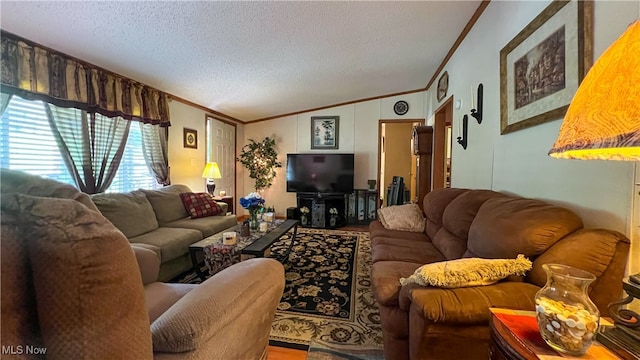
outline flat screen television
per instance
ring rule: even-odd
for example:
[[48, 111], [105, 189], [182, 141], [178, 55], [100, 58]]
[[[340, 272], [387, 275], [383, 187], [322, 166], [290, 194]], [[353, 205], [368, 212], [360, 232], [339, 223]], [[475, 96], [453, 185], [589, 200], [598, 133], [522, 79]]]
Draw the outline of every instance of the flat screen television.
[[322, 154], [311, 153], [307, 154], [287, 154], [287, 166], [286, 170], [287, 192], [306, 193], [352, 193], [354, 190], [354, 154]]

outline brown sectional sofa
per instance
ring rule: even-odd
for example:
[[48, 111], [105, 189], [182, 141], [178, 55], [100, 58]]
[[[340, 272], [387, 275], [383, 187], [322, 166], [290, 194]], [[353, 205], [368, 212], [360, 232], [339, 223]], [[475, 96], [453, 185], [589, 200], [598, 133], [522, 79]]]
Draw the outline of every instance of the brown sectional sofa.
[[224, 210], [223, 215], [212, 216], [195, 219], [191, 219], [180, 198], [180, 193], [193, 192], [187, 185], [170, 185], [158, 190], [137, 190], [125, 193], [104, 193], [91, 195], [91, 199], [101, 213], [125, 235], [132, 244], [152, 250], [157, 254], [161, 261], [159, 281], [167, 281], [193, 267], [188, 254], [188, 246], [194, 243], [237, 224], [237, 218], [233, 215], [226, 215], [227, 203], [218, 203]]
[[[603, 316], [608, 316], [607, 305], [622, 295], [621, 281], [624, 275], [630, 243], [625, 236], [617, 232], [600, 229], [584, 229], [581, 219], [572, 211], [534, 199], [528, 199], [487, 190], [439, 189], [426, 194], [423, 202], [426, 224], [424, 233], [388, 230], [377, 220], [370, 224], [373, 263], [371, 273], [374, 295], [380, 307], [386, 360], [406, 359], [484, 359], [488, 357], [490, 306], [534, 311], [534, 295], [546, 282], [546, 276], [541, 266], [545, 263], [560, 263], [580, 268], [593, 273], [596, 277], [589, 294]], [[398, 279], [410, 276], [420, 265], [466, 257], [495, 258], [514, 258], [519, 254], [525, 254], [534, 264], [525, 277], [512, 277], [492, 285], [451, 289], [423, 287], [413, 283], [402, 287]]]

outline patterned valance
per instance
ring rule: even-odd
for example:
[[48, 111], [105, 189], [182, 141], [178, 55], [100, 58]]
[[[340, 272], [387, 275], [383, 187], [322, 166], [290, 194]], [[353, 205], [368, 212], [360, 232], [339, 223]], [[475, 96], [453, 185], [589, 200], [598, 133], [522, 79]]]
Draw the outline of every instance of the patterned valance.
[[47, 48], [2, 30], [1, 35], [1, 76], [0, 83], [2, 93], [14, 94], [30, 100], [41, 100], [62, 107], [72, 107], [112, 117], [120, 116], [126, 119], [165, 126], [169, 126], [168, 95], [145, 85]]

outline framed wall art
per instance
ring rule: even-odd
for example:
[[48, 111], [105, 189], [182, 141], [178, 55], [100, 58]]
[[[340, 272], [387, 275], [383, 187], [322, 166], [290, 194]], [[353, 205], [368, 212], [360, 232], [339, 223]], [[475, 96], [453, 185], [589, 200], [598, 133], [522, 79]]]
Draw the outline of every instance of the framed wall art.
[[442, 101], [445, 97], [447, 93], [449, 84], [449, 78], [448, 73], [446, 70], [441, 76], [438, 81], [437, 86], [437, 93], [436, 95], [438, 102]]
[[197, 149], [197, 130], [185, 128], [183, 128], [183, 144], [184, 148], [188, 148]]
[[592, 35], [593, 1], [553, 1], [500, 51], [500, 73], [501, 135], [558, 119], [563, 117], [580, 83], [593, 62]]
[[339, 116], [324, 116], [320, 117], [311, 117], [311, 149], [338, 149], [339, 121]]

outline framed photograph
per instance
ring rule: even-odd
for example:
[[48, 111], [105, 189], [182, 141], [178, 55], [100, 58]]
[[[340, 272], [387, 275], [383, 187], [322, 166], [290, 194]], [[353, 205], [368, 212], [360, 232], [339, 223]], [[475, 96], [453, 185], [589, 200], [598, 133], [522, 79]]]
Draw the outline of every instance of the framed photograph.
[[311, 149], [338, 149], [338, 144], [339, 116], [326, 116], [322, 117], [311, 117]]
[[553, 1], [512, 40], [500, 52], [500, 75], [501, 135], [543, 123], [559, 119], [563, 117], [580, 83], [593, 62], [593, 1]]
[[197, 130], [185, 128], [183, 128], [183, 142], [184, 148], [188, 148], [197, 149]]

